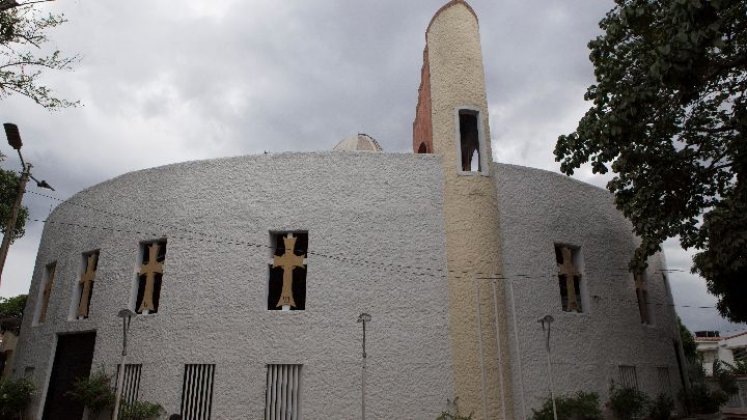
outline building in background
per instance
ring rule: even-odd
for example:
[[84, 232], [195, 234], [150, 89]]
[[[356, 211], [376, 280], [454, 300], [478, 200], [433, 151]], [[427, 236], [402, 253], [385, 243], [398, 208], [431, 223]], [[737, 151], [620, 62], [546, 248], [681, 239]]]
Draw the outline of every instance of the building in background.
[[715, 360], [719, 360], [728, 363], [732, 365], [736, 362], [747, 362], [747, 331], [726, 337], [720, 337], [719, 331], [699, 331], [695, 333], [696, 351], [701, 355], [705, 372], [707, 376], [713, 376], [713, 364]]
[[[413, 133], [413, 154], [386, 154], [372, 137], [361, 134], [342, 141], [333, 152], [267, 154], [182, 163], [129, 173], [80, 192], [56, 208], [47, 221], [37, 257], [14, 375], [26, 372], [40, 390], [30, 414], [41, 419], [80, 419], [84, 410], [64, 397], [74, 378], [100, 367], [113, 374], [121, 357], [122, 325], [117, 313], [124, 307], [133, 311], [124, 381], [126, 397], [154, 401], [185, 418], [348, 419], [360, 417], [363, 400], [369, 418], [431, 419], [446, 408], [447, 399], [459, 398], [460, 408], [478, 419], [525, 419], [548, 398], [551, 377], [556, 395], [593, 390], [605, 400], [611, 383], [638, 388], [650, 395], [676, 393], [682, 382], [679, 335], [662, 256], [651, 257], [646, 272], [631, 274], [626, 266], [638, 241], [606, 191], [548, 171], [493, 162], [484, 72], [477, 16], [465, 1], [451, 0], [436, 13], [427, 29]], [[550, 338], [552, 372], [547, 371], [546, 332], [537, 321], [549, 314], [554, 318]], [[362, 313], [370, 314], [363, 358], [361, 324], [357, 322]]]

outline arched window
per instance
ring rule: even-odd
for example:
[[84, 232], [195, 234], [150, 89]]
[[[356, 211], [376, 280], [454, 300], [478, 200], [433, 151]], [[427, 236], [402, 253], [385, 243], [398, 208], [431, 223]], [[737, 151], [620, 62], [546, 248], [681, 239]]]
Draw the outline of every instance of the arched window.
[[419, 148], [417, 153], [419, 154], [423, 154], [428, 153], [427, 147], [425, 143], [424, 142], [420, 144]]

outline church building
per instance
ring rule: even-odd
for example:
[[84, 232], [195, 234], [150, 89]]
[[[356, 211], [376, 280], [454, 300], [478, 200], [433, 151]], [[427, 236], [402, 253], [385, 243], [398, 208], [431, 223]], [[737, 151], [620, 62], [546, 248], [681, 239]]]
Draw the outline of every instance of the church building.
[[[663, 392], [674, 397], [682, 383], [679, 336], [663, 256], [649, 258], [647, 271], [634, 275], [626, 268], [638, 241], [609, 192], [553, 172], [493, 162], [488, 110], [478, 20], [474, 10], [463, 0], [451, 0], [437, 11], [426, 30], [418, 100], [413, 123], [412, 153], [386, 153], [372, 137], [359, 133], [326, 152], [264, 154], [179, 163], [125, 174], [81, 191], [57, 207], [47, 219], [37, 258], [12, 374], [33, 380], [38, 390], [28, 418], [48, 420], [83, 419], [84, 409], [65, 396], [75, 378], [102, 369], [114, 377], [123, 374], [123, 401], [144, 400], [161, 404], [169, 414], [180, 414], [184, 420], [229, 419], [320, 420], [377, 419], [435, 419], [456, 398], [461, 412], [477, 419], [526, 419], [547, 400], [551, 387], [555, 395], [596, 391], [605, 402], [611, 385], [636, 387], [653, 397]], [[124, 371], [119, 373], [123, 341], [122, 308], [131, 311]]]

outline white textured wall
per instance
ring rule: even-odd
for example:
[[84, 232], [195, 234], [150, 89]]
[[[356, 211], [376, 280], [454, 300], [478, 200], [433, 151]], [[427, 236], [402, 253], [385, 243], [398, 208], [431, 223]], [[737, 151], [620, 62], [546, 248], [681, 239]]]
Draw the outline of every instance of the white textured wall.
[[[437, 156], [358, 153], [308, 153], [243, 157], [179, 164], [127, 174], [79, 193], [52, 213], [50, 221], [124, 229], [120, 232], [48, 223], [43, 235], [30, 292], [29, 308], [35, 308], [45, 265], [57, 259], [57, 276], [45, 324], [32, 327], [30, 316], [24, 320], [16, 374], [33, 365], [34, 379], [43, 391], [46, 387], [57, 333], [97, 330], [94, 369], [101, 365], [113, 370], [121, 348], [121, 322], [115, 314], [130, 302], [137, 268], [139, 242], [164, 237], [168, 239], [159, 314], [136, 317], [131, 324], [129, 361], [143, 363], [141, 398], [163, 404], [169, 413], [179, 412], [184, 363], [216, 363], [213, 419], [264, 418], [266, 363], [299, 363], [304, 364], [302, 406], [305, 419], [351, 419], [360, 416], [361, 325], [355, 322], [360, 311], [373, 316], [367, 332], [368, 370], [367, 412], [370, 418], [434, 419], [453, 394], [447, 314], [448, 310], [446, 278], [406, 274], [403, 269], [385, 270], [375, 263], [445, 269], [441, 163]], [[306, 311], [282, 313], [265, 309], [270, 249], [240, 243], [269, 244], [269, 230], [308, 230], [310, 251], [347, 257], [346, 261], [309, 254]], [[74, 286], [80, 275], [82, 252], [101, 249], [89, 320], [68, 320]], [[139, 222], [134, 219], [162, 222], [168, 226]], [[121, 218], [92, 208], [130, 216]]]
[[[555, 173], [513, 165], [495, 164], [495, 178], [500, 206], [504, 267], [507, 306], [510, 311], [512, 370], [517, 412], [524, 406], [528, 415], [544, 401], [548, 394], [548, 378], [544, 334], [537, 320], [549, 313], [555, 318], [551, 337], [555, 393], [569, 393], [577, 391], [595, 391], [606, 402], [610, 380], [618, 380], [618, 365], [636, 365], [639, 388], [653, 397], [660, 391], [656, 367], [667, 366], [673, 391], [679, 389], [680, 381], [672, 340], [677, 337], [670, 293], [661, 276], [663, 261], [657, 256], [650, 259], [647, 275], [654, 322], [652, 326], [641, 325], [632, 275], [627, 272], [627, 264], [636, 244], [629, 222], [616, 210], [609, 192]], [[583, 314], [561, 311], [554, 247], [555, 242], [579, 246], [583, 262], [582, 274], [586, 287], [587, 305]], [[511, 288], [516, 301], [511, 302]]]

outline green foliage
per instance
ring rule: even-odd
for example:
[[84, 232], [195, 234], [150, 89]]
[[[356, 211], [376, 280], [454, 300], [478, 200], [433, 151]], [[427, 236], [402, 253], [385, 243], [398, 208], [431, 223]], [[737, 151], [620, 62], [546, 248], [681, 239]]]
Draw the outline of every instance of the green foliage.
[[622, 420], [629, 420], [641, 417], [646, 413], [648, 406], [650, 402], [648, 396], [642, 392], [634, 388], [627, 387], [617, 388], [613, 386], [610, 391], [610, 395], [609, 406], [617, 419]]
[[658, 395], [650, 405], [649, 418], [652, 420], [667, 420], [671, 419], [671, 414], [674, 407], [674, 402], [671, 397], [663, 393]]
[[747, 360], [743, 360], [739, 361], [736, 361], [732, 364], [725, 362], [721, 361], [729, 370], [732, 374], [737, 375], [747, 375]]
[[0, 318], [13, 317], [22, 318], [27, 299], [27, 295], [18, 295], [18, 296], [7, 298], [0, 297]]
[[68, 397], [80, 403], [89, 408], [93, 413], [97, 413], [102, 410], [113, 406], [115, 397], [110, 385], [112, 377], [101, 368], [94, 373], [89, 377], [82, 377], [76, 379], [71, 390], [66, 393]]
[[[718, 389], [714, 390], [710, 389], [704, 382], [696, 382], [691, 385], [689, 396], [689, 404], [695, 414], [709, 414], [718, 412], [720, 406], [727, 402], [729, 398], [726, 393]], [[684, 394], [682, 392], [679, 396], [685, 400]]]
[[[595, 393], [578, 392], [573, 396], [556, 396], [555, 402], [558, 418], [558, 420], [600, 420], [604, 418], [600, 407], [599, 395]], [[552, 400], [548, 398], [539, 411], [533, 410], [532, 420], [554, 420]]]
[[[7, 222], [10, 217], [12, 207], [16, 199], [18, 192], [20, 180], [20, 176], [16, 172], [8, 170], [0, 169], [0, 231], [4, 234], [8, 228]], [[17, 239], [23, 236], [25, 232], [24, 229], [28, 215], [28, 211], [26, 207], [21, 207], [19, 212], [12, 240]], [[2, 96], [2, 74], [3, 70], [0, 67], [0, 99]], [[4, 160], [5, 156], [0, 152], [0, 162]], [[0, 50], [2, 49], [2, 45], [0, 45]]]
[[740, 391], [735, 376], [729, 367], [729, 365], [724, 363], [717, 359], [713, 363], [713, 375], [717, 382], [721, 390], [729, 396], [737, 394]]
[[53, 96], [52, 91], [41, 83], [41, 75], [44, 70], [68, 70], [78, 60], [78, 56], [66, 57], [58, 50], [48, 51], [45, 47], [49, 40], [46, 32], [66, 22], [63, 15], [43, 14], [31, 5], [13, 5], [0, 12], [0, 100], [15, 93], [26, 96], [45, 108], [52, 110], [79, 105], [77, 101], [73, 102]]
[[677, 320], [680, 334], [680, 338], [683, 349], [684, 355], [687, 360], [699, 360], [698, 354], [696, 350], [697, 346], [694, 339], [693, 335], [683, 323], [679, 317], [677, 317]]
[[32, 382], [26, 379], [10, 380], [12, 379], [2, 379], [0, 382], [0, 418], [10, 420], [20, 418], [23, 412], [30, 402], [35, 390], [35, 387]]
[[615, 0], [615, 6], [599, 24], [604, 33], [589, 43], [597, 83], [588, 88], [584, 99], [593, 102], [573, 133], [559, 136], [555, 150], [555, 159], [561, 163], [561, 171], [569, 175], [582, 165], [590, 162], [593, 172], [603, 174], [611, 170], [615, 174], [606, 187], [615, 195], [616, 205], [632, 223], [641, 242], [631, 262], [631, 270], [641, 270], [647, 257], [656, 252], [667, 238], [679, 236], [682, 246], [704, 250], [694, 260], [694, 270], [705, 278], [710, 291], [718, 296], [720, 312], [735, 322], [747, 321], [747, 291], [741, 280], [747, 277], [747, 111], [747, 2], [723, 0]]
[[447, 399], [448, 410], [442, 412], [436, 420], [472, 420], [473, 412], [466, 416], [461, 415], [458, 406], [458, 401], [459, 397], [455, 397], [453, 401], [449, 399]]
[[119, 420], [152, 420], [156, 419], [164, 413], [166, 412], [160, 404], [143, 401], [134, 401], [134, 402], [123, 404], [120, 414]]

